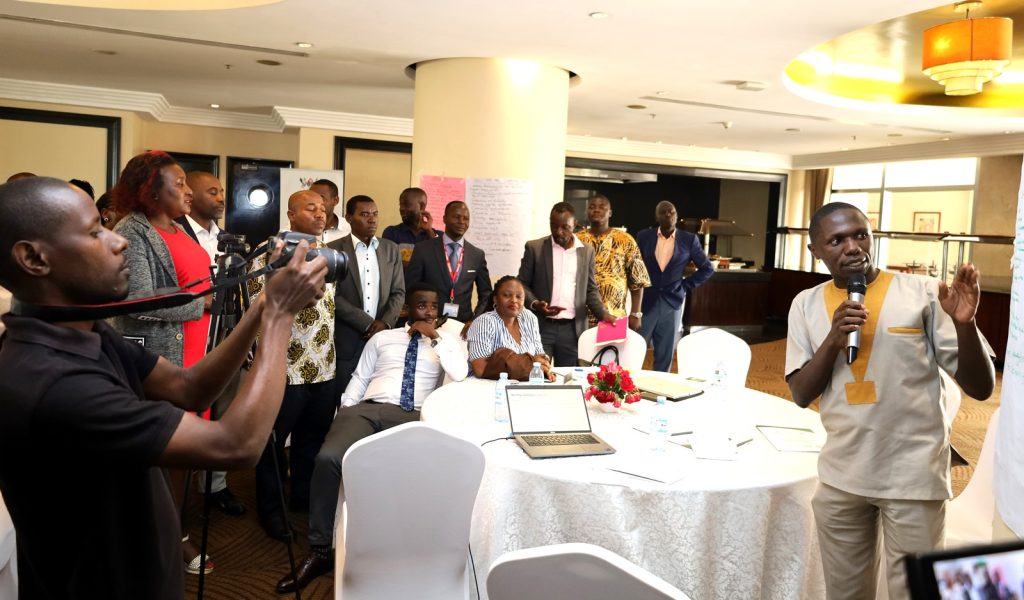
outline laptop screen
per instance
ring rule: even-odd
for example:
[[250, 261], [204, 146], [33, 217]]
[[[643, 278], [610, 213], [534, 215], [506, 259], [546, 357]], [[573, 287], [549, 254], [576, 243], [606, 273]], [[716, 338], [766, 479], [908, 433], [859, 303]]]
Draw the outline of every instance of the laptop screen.
[[510, 385], [506, 387], [510, 420], [512, 434], [562, 432], [589, 432], [591, 427], [582, 388], [578, 386], [560, 386], [547, 384], [538, 386], [520, 385]]

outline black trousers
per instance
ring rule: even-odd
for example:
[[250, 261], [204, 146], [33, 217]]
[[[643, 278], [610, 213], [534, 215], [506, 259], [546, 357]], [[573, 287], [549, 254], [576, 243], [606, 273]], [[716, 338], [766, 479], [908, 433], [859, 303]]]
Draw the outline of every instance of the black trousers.
[[285, 480], [285, 468], [284, 445], [288, 435], [292, 435], [290, 456], [291, 490], [290, 504], [294, 508], [304, 509], [309, 504], [311, 480], [314, 460], [330, 427], [338, 401], [335, 380], [320, 383], [291, 385], [286, 386], [283, 402], [273, 427], [277, 443], [265, 449], [256, 467], [256, 498], [259, 517], [265, 519], [281, 512], [281, 508], [271, 451], [276, 452], [281, 470], [281, 481]]
[[578, 367], [578, 338], [576, 334], [574, 319], [552, 319], [542, 318], [539, 323], [542, 344], [545, 352], [553, 361], [553, 366], [566, 367]]
[[316, 458], [311, 488], [309, 541], [311, 545], [328, 546], [332, 544], [336, 510], [342, 479], [342, 459], [349, 448], [358, 441], [381, 431], [406, 423], [420, 420], [420, 410], [404, 411], [399, 405], [367, 401], [359, 404], [340, 409]]

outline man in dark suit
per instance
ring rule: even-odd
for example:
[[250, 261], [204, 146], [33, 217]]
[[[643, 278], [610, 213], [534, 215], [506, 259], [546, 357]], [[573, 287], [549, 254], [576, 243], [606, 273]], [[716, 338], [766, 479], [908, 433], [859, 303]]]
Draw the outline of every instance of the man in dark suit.
[[[714, 269], [695, 235], [684, 231], [676, 226], [678, 218], [675, 206], [670, 201], [661, 201], [656, 208], [656, 219], [658, 226], [638, 232], [637, 241], [651, 281], [651, 286], [644, 294], [642, 307], [643, 319], [640, 331], [649, 344], [653, 341], [655, 370], [667, 372], [670, 368], [673, 355], [680, 336], [685, 295], [712, 276]], [[697, 267], [697, 271], [684, 279], [684, 272], [692, 260]]]
[[[443, 218], [445, 229], [444, 235], [416, 244], [404, 277], [408, 284], [424, 281], [440, 292], [443, 305], [442, 314], [447, 317], [455, 318], [468, 326], [475, 317], [488, 309], [492, 288], [484, 251], [465, 240], [464, 236], [470, 225], [470, 212], [465, 202], [453, 201], [446, 205]], [[474, 283], [477, 291], [477, 305], [475, 311], [471, 305]]]
[[337, 283], [335, 301], [335, 333], [337, 398], [344, 391], [355, 368], [367, 340], [380, 331], [394, 327], [405, 299], [405, 283], [400, 252], [396, 243], [375, 237], [378, 221], [378, 211], [375, 201], [367, 195], [357, 195], [347, 200], [345, 217], [352, 229], [352, 234], [329, 243], [328, 247], [348, 255], [349, 275]]
[[576, 224], [575, 211], [571, 204], [559, 201], [552, 209], [549, 218], [551, 236], [526, 242], [518, 277], [524, 284], [526, 305], [538, 314], [542, 343], [547, 354], [554, 358], [554, 366], [576, 366], [578, 362], [577, 340], [588, 324], [587, 309], [599, 320], [614, 322], [617, 318], [605, 311], [595, 279], [595, 256], [592, 248], [584, 244], [573, 234]]

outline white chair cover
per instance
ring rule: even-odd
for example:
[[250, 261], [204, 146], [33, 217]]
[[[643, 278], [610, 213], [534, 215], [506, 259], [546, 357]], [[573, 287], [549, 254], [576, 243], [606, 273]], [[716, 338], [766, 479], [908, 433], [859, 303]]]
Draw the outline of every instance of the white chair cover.
[[708, 328], [690, 334], [682, 338], [677, 346], [677, 371], [680, 375], [711, 381], [716, 366], [722, 362], [727, 372], [727, 386], [732, 387], [745, 387], [751, 360], [751, 351], [749, 345], [742, 339], [723, 330], [715, 328]]
[[335, 590], [337, 598], [348, 600], [389, 600], [397, 598], [446, 599], [466, 597], [468, 593], [467, 563], [471, 516], [485, 465], [482, 450], [474, 444], [442, 432], [422, 422], [401, 425], [361, 440], [350, 448], [343, 459], [343, 483], [347, 514], [337, 535]]
[[487, 577], [487, 593], [490, 600], [545, 600], [579, 598], [589, 600], [689, 600], [683, 592], [638, 566], [610, 551], [592, 544], [570, 543], [514, 551], [503, 555], [493, 564]]
[[[632, 372], [642, 369], [647, 349], [646, 341], [639, 333], [627, 328], [627, 336], [625, 341], [597, 345], [596, 340], [597, 328], [593, 327], [584, 331], [578, 340], [578, 354], [580, 359], [589, 361], [594, 357], [600, 348], [611, 345], [617, 347], [619, 354], [619, 364], [624, 368]], [[602, 358], [602, 362], [611, 362], [610, 351]], [[557, 365], [561, 367], [570, 365]]]
[[0, 600], [17, 600], [18, 595], [16, 537], [13, 523], [3, 501], [0, 496]]

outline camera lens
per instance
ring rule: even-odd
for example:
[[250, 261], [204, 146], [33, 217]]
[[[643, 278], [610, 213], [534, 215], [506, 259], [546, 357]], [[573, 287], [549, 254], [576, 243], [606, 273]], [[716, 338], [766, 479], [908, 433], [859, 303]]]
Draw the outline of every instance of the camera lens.
[[336, 251], [330, 248], [318, 248], [310, 250], [306, 257], [307, 261], [313, 260], [318, 256], [322, 256], [326, 259], [327, 265], [327, 272], [325, 276], [326, 283], [333, 283], [343, 280], [348, 271], [348, 256], [341, 252]]

